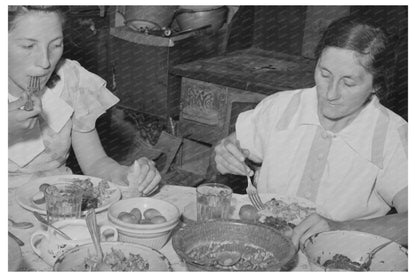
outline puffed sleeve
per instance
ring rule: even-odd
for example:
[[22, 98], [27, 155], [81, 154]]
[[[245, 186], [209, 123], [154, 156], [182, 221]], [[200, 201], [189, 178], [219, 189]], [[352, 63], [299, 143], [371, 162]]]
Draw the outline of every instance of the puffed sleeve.
[[73, 123], [73, 129], [79, 132], [89, 132], [95, 128], [96, 119], [119, 101], [119, 99], [110, 92], [106, 87], [106, 82], [100, 77], [88, 71], [76, 62], [72, 61], [76, 68], [79, 81], [75, 94], [73, 106], [74, 110]]

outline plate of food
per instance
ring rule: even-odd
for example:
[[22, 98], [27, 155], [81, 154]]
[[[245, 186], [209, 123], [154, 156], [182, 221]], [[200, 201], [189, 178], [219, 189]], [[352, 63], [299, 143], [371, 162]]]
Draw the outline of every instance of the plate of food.
[[309, 215], [316, 212], [316, 205], [312, 202], [304, 198], [288, 196], [282, 196], [275, 194], [259, 194], [259, 195], [266, 207], [264, 210], [258, 211], [252, 205], [247, 195], [244, 195], [237, 199], [231, 218], [245, 221], [257, 221], [259, 222], [275, 228], [284, 233], [290, 235], [293, 228]]
[[154, 249], [141, 245], [124, 242], [103, 242], [101, 245], [104, 256], [102, 262], [98, 263], [94, 246], [92, 243], [76, 247], [69, 250], [62, 254], [56, 261], [53, 267], [53, 271], [93, 271], [97, 270], [108, 271], [173, 271], [170, 261], [160, 252]]
[[108, 181], [99, 178], [82, 175], [59, 175], [57, 176], [50, 176], [36, 179], [31, 182], [24, 185], [17, 189], [15, 196], [18, 203], [24, 208], [30, 211], [35, 211], [46, 216], [46, 205], [44, 195], [44, 190], [49, 186], [60, 183], [69, 183], [79, 185], [83, 190], [83, 197], [81, 207], [82, 213], [85, 214], [88, 209], [94, 208], [97, 213], [106, 210], [112, 204], [121, 198], [121, 191], [117, 185]]

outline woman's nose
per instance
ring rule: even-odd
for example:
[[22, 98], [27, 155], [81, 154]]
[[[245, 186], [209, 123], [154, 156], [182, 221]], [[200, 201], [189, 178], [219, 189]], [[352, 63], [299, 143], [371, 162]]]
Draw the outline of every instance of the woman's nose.
[[340, 96], [340, 92], [336, 81], [331, 81], [328, 87], [327, 94], [327, 99], [331, 101], [331, 100], [335, 100], [339, 98]]
[[40, 49], [40, 50], [37, 55], [36, 64], [38, 66], [43, 68], [44, 69], [48, 69], [51, 65], [49, 57], [49, 53], [48, 49]]

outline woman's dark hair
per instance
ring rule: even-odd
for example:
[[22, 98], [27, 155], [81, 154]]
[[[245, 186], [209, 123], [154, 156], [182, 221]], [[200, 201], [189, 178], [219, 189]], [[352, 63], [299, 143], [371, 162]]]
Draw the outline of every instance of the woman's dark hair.
[[[67, 6], [9, 6], [8, 13], [8, 30], [9, 32], [13, 30], [19, 17], [23, 16], [29, 13], [35, 12], [50, 13], [56, 13], [61, 20], [63, 32], [65, 34], [64, 28], [65, 30], [66, 15], [69, 10]], [[59, 62], [57, 67], [50, 77], [46, 85], [49, 88], [53, 88], [60, 79], [60, 76], [56, 72], [59, 66]]]
[[336, 47], [355, 51], [365, 57], [364, 68], [373, 75], [373, 85], [376, 95], [381, 99], [386, 99], [390, 91], [389, 87], [392, 83], [393, 73], [392, 67], [394, 64], [395, 54], [390, 42], [385, 31], [380, 27], [364, 19], [352, 16], [349, 16], [338, 19], [330, 24], [324, 33], [315, 50], [315, 56], [318, 60], [326, 47]]

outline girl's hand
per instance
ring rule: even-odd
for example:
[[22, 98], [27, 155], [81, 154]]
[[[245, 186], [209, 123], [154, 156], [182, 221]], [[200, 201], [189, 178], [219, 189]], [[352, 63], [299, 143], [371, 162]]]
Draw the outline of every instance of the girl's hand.
[[27, 111], [22, 108], [25, 104], [27, 100], [27, 95], [23, 93], [22, 97], [15, 101], [8, 104], [8, 126], [9, 138], [16, 138], [21, 137], [22, 134], [28, 131], [34, 127], [37, 120], [38, 115], [42, 112], [42, 106], [40, 98], [35, 95], [34, 94], [31, 98], [33, 102], [34, 106], [33, 111]]
[[228, 173], [238, 175], [247, 175], [247, 171], [251, 177], [253, 172], [245, 163], [245, 158], [249, 156], [249, 151], [246, 149], [241, 149], [234, 133], [227, 137], [221, 140], [218, 145], [214, 146], [216, 167], [218, 171], [222, 174], [226, 174]]
[[152, 192], [156, 189], [161, 179], [161, 176], [155, 166], [155, 163], [151, 160], [145, 157], [142, 157], [134, 162], [129, 168], [127, 172], [127, 180], [130, 188], [137, 188], [138, 192], [143, 195], [147, 195]]

